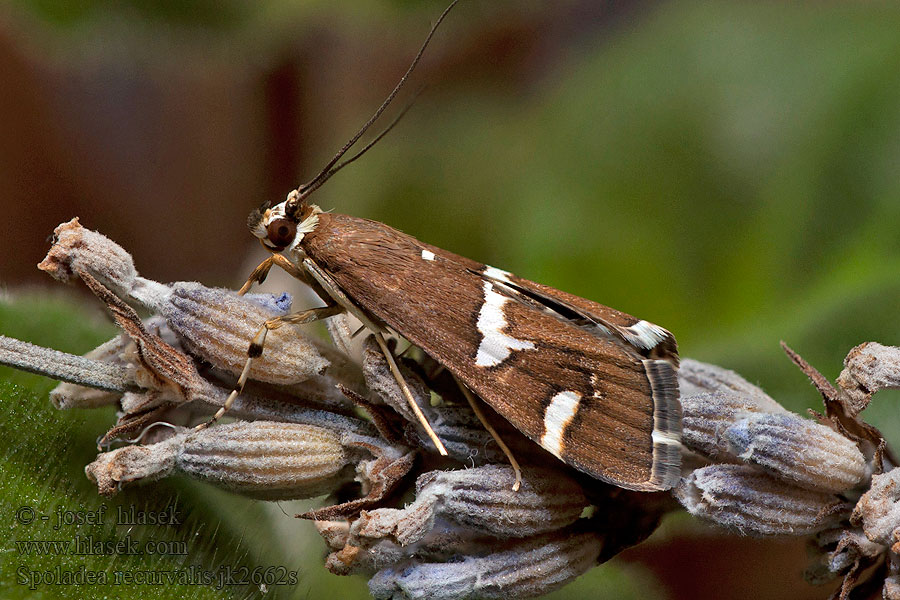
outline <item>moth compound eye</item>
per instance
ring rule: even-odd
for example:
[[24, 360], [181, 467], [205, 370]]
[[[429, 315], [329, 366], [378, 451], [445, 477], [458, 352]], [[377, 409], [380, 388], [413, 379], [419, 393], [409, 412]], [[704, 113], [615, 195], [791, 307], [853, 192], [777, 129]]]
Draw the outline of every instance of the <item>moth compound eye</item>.
[[282, 249], [288, 246], [295, 238], [297, 226], [295, 222], [289, 219], [284, 218], [280, 218], [270, 222], [266, 228], [268, 239], [271, 245], [277, 248]]

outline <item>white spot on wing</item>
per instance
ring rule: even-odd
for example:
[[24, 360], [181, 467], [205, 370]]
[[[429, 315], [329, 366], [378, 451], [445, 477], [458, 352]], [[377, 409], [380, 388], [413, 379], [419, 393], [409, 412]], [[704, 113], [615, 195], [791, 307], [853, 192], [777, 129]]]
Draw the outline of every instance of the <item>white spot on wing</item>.
[[526, 350], [535, 348], [533, 342], [519, 340], [502, 332], [508, 326], [503, 310], [504, 305], [509, 299], [505, 296], [495, 291], [492, 282], [484, 281], [485, 300], [480, 310], [477, 322], [477, 328], [482, 337], [476, 356], [476, 366], [491, 367], [499, 364], [508, 358], [513, 350]]
[[435, 254], [427, 249], [423, 249], [421, 252], [421, 255], [424, 260], [433, 261], [435, 260]]
[[591, 384], [593, 391], [592, 397], [600, 399], [604, 399], [605, 395], [601, 392], [602, 380], [599, 375], [595, 373], [591, 375]]
[[667, 337], [668, 333], [665, 329], [647, 321], [641, 320], [633, 325], [625, 328], [630, 334], [629, 341], [637, 346], [648, 350], [653, 348]]
[[511, 283], [509, 279], [511, 273], [507, 271], [503, 270], [490, 266], [486, 266], [484, 270], [484, 275], [489, 278], [507, 283]]
[[564, 391], [556, 394], [547, 407], [544, 416], [544, 431], [539, 444], [560, 459], [564, 449], [564, 435], [567, 428], [577, 413], [581, 397], [580, 393], [573, 391]]
[[656, 429], [654, 429], [651, 436], [654, 444], [660, 444], [676, 446], [681, 446], [680, 436], [676, 433], [670, 432], [661, 432]]

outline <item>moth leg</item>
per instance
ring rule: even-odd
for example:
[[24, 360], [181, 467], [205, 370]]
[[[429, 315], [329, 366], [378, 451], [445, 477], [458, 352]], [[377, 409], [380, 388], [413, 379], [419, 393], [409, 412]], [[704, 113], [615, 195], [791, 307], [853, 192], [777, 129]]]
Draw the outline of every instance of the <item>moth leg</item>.
[[240, 289], [237, 295], [243, 295], [247, 293], [254, 283], [263, 283], [274, 263], [274, 254], [257, 266]]
[[392, 374], [399, 385], [411, 408], [439, 452], [443, 456], [447, 456], [448, 454], [444, 446], [436, 434], [425, 416], [415, 401], [409, 388], [403, 377], [387, 344], [382, 334], [376, 331], [373, 334], [381, 349], [387, 361]]
[[520, 466], [510, 450], [493, 427], [487, 420], [476, 399], [467, 386], [454, 375], [454, 378], [470, 405], [476, 416], [485, 428], [492, 436], [506, 456], [510, 463], [515, 473], [515, 482], [512, 488], [514, 492], [519, 490], [521, 483], [521, 471]]
[[213, 424], [219, 419], [230, 409], [238, 395], [242, 392], [248, 378], [250, 369], [254, 359], [262, 355], [266, 338], [269, 331], [277, 329], [286, 324], [305, 324], [333, 316], [343, 312], [343, 307], [333, 303], [323, 307], [314, 308], [291, 314], [267, 320], [261, 327], [249, 345], [247, 360], [239, 377], [236, 387], [231, 391], [224, 404], [209, 421], [196, 426], [197, 430], [203, 429]]
[[305, 272], [297, 267], [281, 254], [273, 254], [257, 266], [243, 285], [238, 292], [239, 296], [247, 293], [254, 283], [262, 283], [266, 278], [269, 272], [273, 266], [278, 266], [294, 277], [308, 283], [308, 278]]

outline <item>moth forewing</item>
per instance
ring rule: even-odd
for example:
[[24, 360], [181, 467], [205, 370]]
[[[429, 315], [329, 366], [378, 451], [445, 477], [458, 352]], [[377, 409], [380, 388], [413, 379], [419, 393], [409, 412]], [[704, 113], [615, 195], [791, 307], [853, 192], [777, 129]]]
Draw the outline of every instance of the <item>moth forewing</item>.
[[672, 488], [680, 476], [681, 417], [676, 375], [677, 359], [674, 338], [664, 329], [607, 307], [524, 280], [502, 271], [423, 243], [382, 223], [338, 214], [318, 213], [317, 223], [293, 245], [294, 260], [308, 260], [350, 304], [402, 335], [442, 364], [524, 434], [567, 463], [599, 479], [633, 490], [656, 490]]

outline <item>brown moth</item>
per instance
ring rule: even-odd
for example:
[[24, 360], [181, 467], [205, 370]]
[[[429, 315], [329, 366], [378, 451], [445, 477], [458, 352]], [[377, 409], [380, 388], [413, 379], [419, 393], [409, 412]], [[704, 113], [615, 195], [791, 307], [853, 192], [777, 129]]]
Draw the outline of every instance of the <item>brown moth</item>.
[[[327, 305], [266, 323], [247, 352], [251, 359], [261, 353], [266, 332], [283, 324], [307, 322], [347, 311], [354, 315], [381, 340], [382, 348], [389, 355], [381, 334], [393, 331], [423, 350], [529, 438], [570, 465], [598, 479], [629, 489], [649, 491], [671, 489], [681, 476], [681, 413], [676, 375], [678, 360], [675, 338], [663, 328], [602, 305], [519, 277], [427, 244], [379, 222], [323, 211], [307, 197], [335, 172], [368, 150], [374, 142], [343, 163], [337, 162], [381, 114], [405, 82], [450, 6], [436, 23], [411, 66], [375, 115], [313, 180], [290, 193], [284, 202], [254, 210], [247, 222], [251, 231], [272, 254], [251, 276], [243, 291], [277, 265], [310, 284]], [[444, 448], [431, 432], [437, 448]]]

